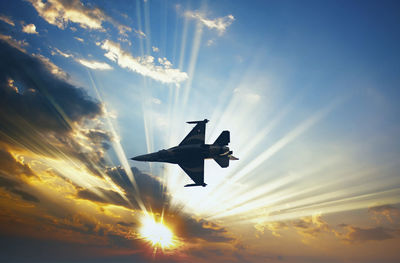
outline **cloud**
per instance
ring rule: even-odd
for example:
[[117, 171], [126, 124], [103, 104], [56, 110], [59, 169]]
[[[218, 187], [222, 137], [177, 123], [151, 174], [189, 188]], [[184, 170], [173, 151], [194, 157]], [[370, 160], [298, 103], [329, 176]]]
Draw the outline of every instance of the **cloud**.
[[256, 103], [260, 101], [261, 97], [258, 93], [256, 93], [253, 91], [249, 89], [243, 88], [235, 88], [233, 92], [234, 92], [235, 95], [239, 96], [244, 100], [249, 102], [250, 103]]
[[21, 197], [23, 200], [31, 202], [39, 202], [39, 199], [31, 193], [27, 192], [24, 188], [24, 184], [20, 177], [29, 176], [35, 176], [35, 174], [28, 165], [16, 160], [9, 152], [3, 149], [0, 149], [0, 187], [4, 189], [9, 192]]
[[65, 29], [65, 28], [69, 22], [75, 23], [79, 24], [80, 27], [85, 28], [98, 30], [102, 30], [102, 22], [109, 19], [104, 13], [103, 11], [98, 8], [92, 8], [86, 6], [78, 0], [50, 0], [46, 1], [38, 0], [28, 0], [33, 6], [41, 17], [49, 23], [58, 27], [61, 29]]
[[[235, 238], [229, 237], [226, 229], [214, 223], [201, 219], [197, 219], [183, 212], [177, 211], [170, 206], [170, 195], [164, 190], [165, 186], [158, 178], [142, 172], [136, 168], [131, 168], [136, 180], [142, 201], [147, 208], [158, 215], [164, 214], [164, 220], [172, 226], [179, 237], [187, 241], [193, 242], [198, 239], [209, 242], [231, 242]], [[107, 170], [107, 174], [123, 191], [128, 201], [115, 191], [107, 189], [82, 189], [78, 191], [78, 197], [100, 203], [117, 205], [135, 209], [139, 209], [135, 196], [137, 193], [122, 167], [114, 167]]]
[[19, 189], [20, 188], [22, 184], [12, 179], [10, 179], [0, 176], [0, 187], [1, 187], [8, 191], [21, 197], [23, 200], [31, 202], [39, 202], [39, 199], [35, 196], [23, 190]]
[[[110, 133], [102, 128], [101, 121], [103, 114], [102, 105], [88, 96], [84, 90], [69, 83], [52, 69], [55, 65], [41, 55], [30, 55], [10, 45], [8, 37], [5, 41], [0, 40], [0, 147], [0, 176], [0, 194], [5, 202], [0, 211], [0, 232], [7, 233], [11, 236], [28, 236], [35, 240], [39, 239], [45, 242], [51, 240], [67, 242], [70, 249], [75, 244], [89, 245], [101, 249], [102, 253], [129, 253], [144, 262], [147, 254], [151, 255], [152, 249], [139, 239], [137, 227], [143, 213], [137, 201], [139, 196], [145, 207], [158, 218], [163, 214], [165, 220], [184, 245], [179, 252], [190, 258], [192, 248], [211, 243], [216, 253], [222, 248], [232, 247], [236, 240], [226, 229], [218, 224], [187, 214], [177, 207], [172, 207], [170, 195], [162, 181], [157, 177], [132, 168], [138, 188], [134, 188], [124, 169], [120, 167], [107, 168], [103, 155], [112, 139]], [[42, 261], [39, 255], [32, 250], [31, 253]], [[169, 63], [163, 58], [161, 62], [164, 66]]]
[[36, 26], [33, 24], [27, 24], [29, 25], [24, 25], [22, 29], [23, 32], [30, 34], [38, 34], [38, 32], [36, 30]]
[[75, 61], [77, 61], [84, 66], [92, 69], [105, 70], [110, 70], [113, 68], [110, 65], [104, 62], [102, 62], [91, 60], [91, 61], [83, 59], [78, 59]]
[[258, 233], [264, 234], [265, 230], [269, 230], [273, 235], [277, 237], [281, 237], [280, 231], [288, 228], [288, 227], [287, 223], [279, 221], [275, 221], [277, 222], [271, 222], [259, 223], [254, 226], [256, 229]]
[[[73, 56], [72, 54], [68, 54], [64, 52], [63, 52], [57, 48], [54, 48], [55, 52], [62, 56], [66, 58], [73, 57]], [[52, 54], [53, 56], [53, 53]]]
[[119, 24], [117, 27], [120, 35], [125, 36], [123, 37], [127, 37], [128, 36], [127, 32], [132, 32], [132, 28], [128, 26]]
[[22, 52], [26, 52], [27, 51], [23, 48], [25, 47], [29, 44], [24, 41], [18, 41], [12, 38], [11, 36], [0, 34], [0, 41], [6, 42], [9, 45], [17, 49]]
[[[381, 241], [396, 238], [396, 236], [400, 235], [400, 230], [396, 227], [386, 227], [380, 226], [364, 227], [360, 227], [348, 224], [340, 224], [335, 228], [331, 226], [324, 220], [322, 218], [321, 214], [317, 213], [310, 217], [304, 217], [299, 219], [282, 222], [261, 222], [255, 225], [258, 234], [263, 234], [266, 229], [272, 232], [273, 235], [277, 237], [281, 237], [280, 231], [291, 228], [295, 230], [298, 234], [302, 236], [302, 242], [306, 244], [310, 242], [310, 240], [314, 239], [323, 234], [332, 234], [337, 238], [348, 243], [360, 243], [368, 241]], [[386, 216], [389, 210], [392, 215], [393, 211], [398, 211], [395, 207], [388, 205], [381, 205], [383, 206], [372, 207], [368, 209], [369, 212], [373, 211], [377, 211], [377, 214]]]
[[2, 21], [12, 26], [15, 26], [15, 24], [13, 20], [9, 17], [2, 14], [0, 14], [0, 21]]
[[215, 41], [213, 39], [209, 39], [206, 44], [207, 46], [211, 46], [215, 44]]
[[310, 217], [305, 217], [291, 222], [292, 225], [297, 232], [299, 234], [303, 237], [302, 242], [304, 243], [308, 243], [310, 238], [314, 239], [318, 236], [325, 233], [336, 233], [336, 231], [328, 225], [328, 223], [322, 219], [322, 215], [319, 213], [317, 213]]
[[171, 68], [172, 64], [168, 60], [164, 59], [159, 60], [159, 65], [154, 64], [154, 57], [150, 56], [140, 57], [134, 57], [128, 52], [122, 49], [118, 43], [113, 42], [109, 40], [105, 40], [101, 46], [101, 48], [107, 51], [105, 55], [106, 57], [115, 62], [120, 66], [142, 75], [164, 83], [171, 83], [178, 84], [188, 78], [187, 73], [182, 72], [178, 69]]
[[[136, 184], [140, 190], [140, 194], [143, 202], [146, 207], [151, 208], [155, 212], [161, 212], [164, 207], [169, 203], [169, 197], [163, 191], [164, 187], [161, 181], [156, 178], [156, 177], [143, 173], [136, 168], [131, 168], [132, 172], [135, 176]], [[139, 208], [139, 204], [137, 204], [137, 200], [135, 196], [137, 194], [135, 189], [128, 177], [125, 171], [122, 167], [114, 167], [106, 170], [106, 173], [110, 178], [113, 182], [123, 189], [127, 198], [135, 207], [135, 208]], [[132, 207], [126, 201], [123, 205], [128, 208]]]
[[78, 190], [77, 197], [79, 198], [88, 200], [105, 204], [111, 204], [123, 206], [130, 208], [128, 203], [127, 202], [118, 192], [101, 188], [97, 188], [95, 189], [94, 189], [97, 193], [88, 189], [84, 189]]
[[153, 97], [151, 97], [150, 102], [154, 104], [158, 105], [162, 104], [161, 100], [157, 98]]
[[78, 41], [83, 43], [84, 41], [84, 39], [78, 37], [74, 37], [74, 39], [76, 39]]
[[210, 29], [216, 29], [221, 36], [226, 30], [233, 22], [235, 20], [234, 16], [230, 14], [226, 16], [218, 18], [213, 19], [209, 19], [205, 18], [204, 14], [203, 14], [199, 12], [187, 11], [185, 15], [190, 18], [195, 19]]
[[58, 78], [66, 79], [68, 78], [68, 74], [52, 62], [51, 62], [49, 58], [42, 56], [44, 55], [38, 54], [33, 54], [32, 56], [36, 58], [42, 62], [42, 63], [47, 69], [50, 72], [54, 75], [60, 77]]
[[142, 31], [138, 29], [134, 29], [134, 31], [139, 38], [146, 38], [146, 34]]
[[327, 222], [322, 219], [322, 215], [319, 213], [315, 213], [314, 215], [284, 222], [279, 221], [273, 222], [260, 222], [255, 225], [258, 234], [264, 234], [265, 230], [269, 230], [273, 235], [277, 237], [281, 237], [281, 231], [285, 230], [290, 228], [295, 230], [298, 234], [302, 236], [303, 243], [308, 243], [309, 239], [313, 239], [322, 234], [327, 233], [332, 233], [337, 234], [336, 230], [329, 226]]
[[0, 172], [5, 175], [15, 175], [20, 177], [22, 176], [26, 176], [30, 177], [35, 175], [34, 173], [29, 166], [21, 161], [16, 160], [9, 152], [4, 149], [0, 149]]
[[66, 79], [66, 74], [49, 60], [41, 55], [28, 55], [13, 45], [9, 45], [9, 38], [4, 41], [0, 41], [0, 124], [0, 143], [5, 143], [14, 147], [28, 149], [37, 153], [53, 156], [55, 145], [66, 154], [77, 156], [82, 160], [83, 158], [81, 148], [74, 134], [80, 130], [83, 124], [96, 117], [101, 116], [102, 112], [101, 104], [89, 98], [85, 91], [68, 83]]
[[342, 239], [345, 241], [352, 243], [358, 242], [373, 241], [380, 241], [395, 238], [394, 234], [398, 232], [398, 230], [388, 228], [380, 227], [376, 227], [364, 228], [343, 224], [339, 226], [346, 228], [348, 232], [345, 234], [341, 235]]
[[374, 206], [368, 208], [368, 212], [372, 214], [373, 219], [380, 223], [382, 217], [386, 218], [389, 222], [393, 223], [395, 222], [395, 218], [399, 218], [400, 216], [400, 209], [388, 204], [384, 205]]
[[[69, 23], [77, 23], [81, 28], [94, 30], [105, 31], [103, 27], [103, 22], [109, 22], [118, 29], [120, 35], [127, 37], [127, 32], [131, 32], [132, 30], [129, 26], [123, 25], [118, 22], [111, 17], [107, 15], [99, 8], [88, 5], [86, 5], [79, 0], [49, 0], [45, 1], [41, 0], [26, 0], [31, 3], [41, 17], [49, 23], [56, 26], [61, 29], [65, 29]], [[76, 31], [76, 27], [70, 27], [71, 31]]]

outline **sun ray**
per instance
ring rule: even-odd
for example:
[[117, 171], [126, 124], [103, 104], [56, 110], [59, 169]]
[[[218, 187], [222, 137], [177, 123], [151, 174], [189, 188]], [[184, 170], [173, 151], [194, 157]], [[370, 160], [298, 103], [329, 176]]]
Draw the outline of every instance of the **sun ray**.
[[[105, 118], [109, 127], [111, 133], [114, 139], [113, 139], [112, 143], [114, 150], [117, 155], [118, 159], [119, 160], [135, 190], [134, 195], [136, 201], [142, 211], [147, 211], [145, 206], [142, 200], [140, 195], [140, 191], [135, 179], [134, 175], [128, 162], [126, 156], [125, 152], [120, 142], [120, 137], [117, 133], [111, 121], [109, 113], [107, 111], [106, 105], [103, 103], [105, 114]], [[88, 74], [91, 81], [92, 87], [94, 89], [98, 99], [102, 102], [102, 97], [99, 90], [96, 85], [91, 72], [90, 69], [87, 69]], [[123, 195], [123, 198], [129, 202], [132, 205], [130, 201]]]

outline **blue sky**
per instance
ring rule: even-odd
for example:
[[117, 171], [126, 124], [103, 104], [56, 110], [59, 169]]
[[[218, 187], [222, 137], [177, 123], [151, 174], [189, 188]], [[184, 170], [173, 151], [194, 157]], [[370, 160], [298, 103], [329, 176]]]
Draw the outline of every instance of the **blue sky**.
[[[274, 261], [298, 262], [314, 260], [328, 262], [394, 262], [398, 261], [400, 168], [399, 84], [400, 4], [396, 1], [99, 1], [30, 0], [0, 3], [0, 40], [2, 44], [2, 96], [0, 138], [4, 163], [0, 176], [1, 205], [28, 227], [33, 224], [38, 229], [50, 218], [57, 222], [43, 241], [63, 239], [66, 219], [76, 218], [67, 225], [73, 229], [71, 245], [83, 234], [86, 246], [96, 246], [93, 241], [101, 236], [98, 232], [87, 233], [74, 224], [83, 218], [108, 230], [103, 245], [109, 248], [107, 257], [124, 262], [125, 258], [112, 258], [126, 249], [135, 259], [147, 261], [146, 253], [134, 252], [145, 247], [134, 222], [140, 221], [138, 215], [152, 213], [155, 218], [162, 217], [165, 210], [180, 246], [157, 254], [163, 260], [179, 262], [189, 258], [194, 262], [212, 261], [264, 262], [265, 257]], [[179, 168], [172, 165], [139, 163], [128, 161], [130, 157], [171, 147], [179, 143], [191, 127], [184, 121], [208, 119], [206, 142], [212, 143], [224, 129], [231, 132], [230, 147], [240, 159], [225, 170], [212, 161], [206, 161], [205, 173], [206, 189], [182, 188], [191, 181]], [[34, 204], [32, 210], [10, 207], [10, 200], [17, 200], [23, 208]], [[55, 208], [55, 201], [68, 212], [62, 213]], [[19, 261], [17, 254], [10, 253], [8, 260]], [[23, 174], [16, 167], [22, 166], [32, 172]], [[1, 236], [16, 237], [18, 233], [10, 231]], [[203, 259], [196, 254], [198, 248], [205, 250]], [[151, 181], [161, 193], [145, 185]], [[29, 105], [37, 117], [32, 117], [25, 105]], [[135, 240], [129, 248], [123, 247], [128, 240]], [[25, 131], [29, 136], [24, 140], [20, 137]], [[53, 200], [48, 199], [55, 192], [57, 197]], [[38, 216], [43, 209], [47, 217]], [[344, 255], [334, 254], [340, 248]], [[90, 259], [98, 259], [94, 252]], [[22, 227], [13, 224], [10, 229]]]

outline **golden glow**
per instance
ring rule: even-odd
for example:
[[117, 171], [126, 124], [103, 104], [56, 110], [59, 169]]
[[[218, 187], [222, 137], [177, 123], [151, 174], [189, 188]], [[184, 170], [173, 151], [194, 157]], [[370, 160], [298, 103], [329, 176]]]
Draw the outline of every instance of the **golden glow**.
[[147, 215], [142, 218], [141, 222], [142, 224], [139, 231], [141, 238], [151, 243], [152, 247], [160, 247], [163, 249], [171, 249], [176, 247], [177, 243], [172, 232], [164, 223], [162, 219], [158, 223], [151, 215]]

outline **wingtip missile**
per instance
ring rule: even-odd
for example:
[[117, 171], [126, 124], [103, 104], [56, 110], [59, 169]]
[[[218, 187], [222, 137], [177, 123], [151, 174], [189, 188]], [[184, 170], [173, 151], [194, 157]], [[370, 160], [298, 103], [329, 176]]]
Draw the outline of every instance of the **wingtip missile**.
[[202, 183], [204, 184], [200, 184], [194, 183], [196, 184], [188, 184], [183, 187], [189, 187], [200, 186], [204, 187], [208, 184]]

